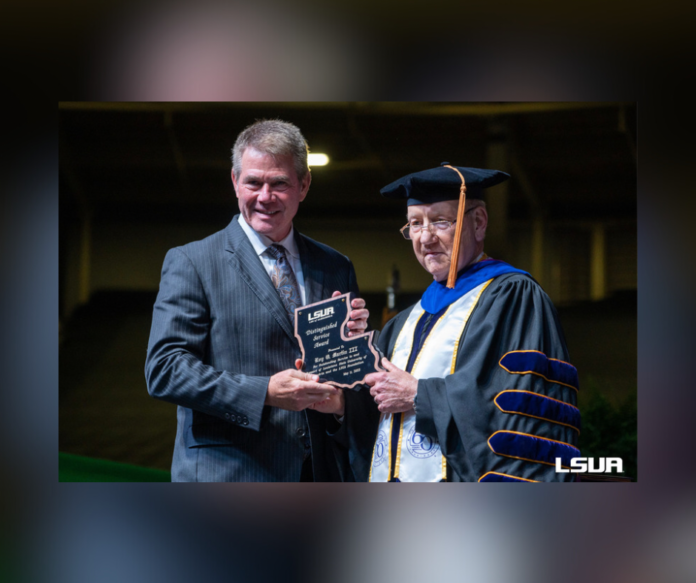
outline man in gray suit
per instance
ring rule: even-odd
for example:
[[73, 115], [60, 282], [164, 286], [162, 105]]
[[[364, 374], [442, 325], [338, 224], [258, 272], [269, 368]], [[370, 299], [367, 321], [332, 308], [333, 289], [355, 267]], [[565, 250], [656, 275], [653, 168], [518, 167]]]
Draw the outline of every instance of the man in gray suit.
[[[277, 120], [265, 120], [251, 125], [239, 135], [233, 149], [232, 179], [241, 211], [225, 229], [205, 239], [169, 250], [164, 261], [159, 292], [155, 305], [146, 363], [147, 389], [152, 396], [178, 405], [178, 424], [172, 466], [172, 481], [352, 481], [345, 451], [326, 434], [333, 417], [322, 412], [340, 389], [318, 382], [320, 378], [295, 369], [300, 352], [291, 319], [292, 309], [350, 291], [358, 294], [354, 269], [348, 257], [295, 231], [292, 221], [310, 186], [306, 141], [296, 126]], [[349, 326], [354, 333], [365, 331], [368, 315], [363, 299], [354, 299]]]

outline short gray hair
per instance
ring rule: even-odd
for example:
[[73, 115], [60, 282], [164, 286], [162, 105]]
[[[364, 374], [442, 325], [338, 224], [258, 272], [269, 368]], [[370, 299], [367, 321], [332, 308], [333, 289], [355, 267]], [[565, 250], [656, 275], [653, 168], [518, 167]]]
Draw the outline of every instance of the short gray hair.
[[301, 182], [309, 171], [307, 159], [309, 149], [306, 141], [298, 127], [291, 123], [276, 119], [270, 120], [259, 120], [249, 126], [239, 134], [232, 150], [232, 166], [235, 178], [239, 179], [241, 171], [241, 162], [245, 149], [250, 148], [275, 156], [292, 155], [297, 176]]
[[481, 199], [472, 199], [466, 198], [465, 210], [467, 211], [472, 210], [479, 207], [486, 208], [486, 202]]

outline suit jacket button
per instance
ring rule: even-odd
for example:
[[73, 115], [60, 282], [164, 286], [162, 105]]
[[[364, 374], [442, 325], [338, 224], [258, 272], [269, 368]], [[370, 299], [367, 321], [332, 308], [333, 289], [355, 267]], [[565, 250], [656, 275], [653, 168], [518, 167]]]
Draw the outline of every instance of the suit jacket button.
[[232, 422], [237, 422], [237, 416], [233, 414], [230, 417]]
[[230, 415], [229, 413], [225, 413], [225, 418], [229, 420], [230, 419]]
[[298, 428], [296, 432], [296, 434], [300, 437], [304, 437], [306, 434], [306, 432], [304, 428]]
[[248, 418], [244, 417], [243, 422], [242, 420], [242, 424], [246, 426], [247, 424], [248, 426]]

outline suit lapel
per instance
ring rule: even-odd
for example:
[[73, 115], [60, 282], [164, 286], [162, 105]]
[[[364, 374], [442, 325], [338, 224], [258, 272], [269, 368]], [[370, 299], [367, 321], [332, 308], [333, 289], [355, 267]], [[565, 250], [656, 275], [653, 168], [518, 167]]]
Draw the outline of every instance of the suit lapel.
[[306, 299], [306, 304], [311, 304], [327, 298], [323, 285], [324, 279], [324, 272], [317, 258], [313, 257], [307, 244], [304, 237], [295, 230], [295, 239], [297, 243], [301, 262], [304, 280]]
[[225, 248], [228, 260], [232, 267], [252, 290], [292, 340], [296, 342], [293, 325], [290, 321], [280, 298], [268, 274], [250, 242], [238, 222], [238, 215], [236, 215], [227, 228], [227, 239]]

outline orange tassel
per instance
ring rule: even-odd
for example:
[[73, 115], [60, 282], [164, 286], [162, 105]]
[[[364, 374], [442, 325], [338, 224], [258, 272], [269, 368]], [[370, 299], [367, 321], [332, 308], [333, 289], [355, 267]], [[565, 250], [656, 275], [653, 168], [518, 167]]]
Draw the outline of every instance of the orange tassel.
[[457, 216], [451, 261], [446, 287], [452, 289], [455, 287], [457, 276], [457, 267], [463, 226], [465, 213], [466, 193], [466, 189], [465, 180], [462, 174], [455, 168], [449, 165], [443, 166], [454, 170], [459, 176], [462, 182], [460, 189], [459, 205], [457, 213]]

